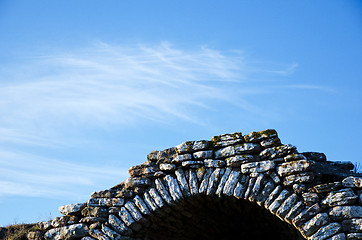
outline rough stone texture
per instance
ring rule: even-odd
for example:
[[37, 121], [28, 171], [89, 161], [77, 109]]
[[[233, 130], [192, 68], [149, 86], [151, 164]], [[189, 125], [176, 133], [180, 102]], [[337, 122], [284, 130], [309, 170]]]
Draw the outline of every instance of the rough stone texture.
[[258, 132], [253, 132], [244, 136], [239, 132], [215, 136], [211, 140], [187, 141], [177, 146], [160, 151], [154, 151], [147, 155], [147, 162], [129, 168], [130, 177], [123, 182], [109, 189], [92, 193], [91, 199], [84, 203], [61, 206], [59, 210], [64, 216], [56, 218], [50, 221], [37, 224], [39, 228], [37, 233], [28, 233], [28, 239], [34, 239], [44, 235], [43, 239], [80, 239], [84, 240], [101, 239], [105, 240], [120, 239], [230, 239], [240, 235], [244, 239], [362, 239], [362, 181], [361, 174], [354, 173], [349, 162], [329, 162], [323, 153], [309, 152], [299, 153], [294, 145], [286, 144], [282, 145], [275, 130], [269, 129]]

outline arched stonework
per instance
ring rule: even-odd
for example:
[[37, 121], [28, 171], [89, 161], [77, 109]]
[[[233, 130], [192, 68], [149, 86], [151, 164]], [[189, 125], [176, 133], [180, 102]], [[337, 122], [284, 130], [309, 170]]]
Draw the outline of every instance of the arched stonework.
[[263, 239], [267, 238], [286, 239], [362, 239], [362, 179], [360, 175], [352, 172], [353, 164], [346, 162], [328, 162], [324, 154], [311, 152], [299, 153], [295, 146], [282, 144], [275, 130], [264, 130], [243, 136], [241, 133], [226, 134], [213, 137], [211, 141], [189, 141], [162, 151], [154, 151], [149, 154], [145, 163], [129, 168], [130, 177], [120, 184], [108, 190], [93, 193], [90, 200], [83, 204], [70, 204], [59, 208], [64, 215], [49, 222], [38, 223], [45, 231], [45, 239], [193, 239], [238, 239]]

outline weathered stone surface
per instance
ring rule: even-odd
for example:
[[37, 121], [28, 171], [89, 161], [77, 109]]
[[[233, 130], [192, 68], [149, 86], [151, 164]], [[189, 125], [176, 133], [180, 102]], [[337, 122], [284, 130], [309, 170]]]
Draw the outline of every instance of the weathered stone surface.
[[264, 175], [261, 173], [260, 172], [256, 178], [254, 185], [250, 193], [248, 199], [250, 200], [248, 201], [254, 202], [256, 199], [258, 195], [261, 190], [262, 184], [264, 179]]
[[291, 209], [286, 215], [284, 218], [284, 219], [287, 223], [292, 224], [292, 220], [297, 216], [303, 211], [304, 207], [303, 203], [300, 201], [298, 201]]
[[122, 239], [122, 236], [115, 231], [103, 224], [102, 227], [102, 232], [106, 235], [111, 239], [120, 240]]
[[[163, 199], [167, 202], [165, 203], [172, 204], [172, 199], [169, 193], [165, 187], [160, 179], [156, 179], [155, 182], [156, 188], [159, 194], [162, 198]], [[150, 193], [152, 197], [154, 196]]]
[[88, 233], [88, 229], [87, 225], [83, 224], [73, 224], [75, 225], [71, 225], [58, 228], [51, 229], [45, 233], [44, 237], [45, 239], [54, 240], [73, 239], [75, 239], [83, 237], [87, 235]]
[[192, 148], [194, 143], [194, 141], [188, 141], [184, 142], [180, 144], [175, 147], [176, 152], [180, 154], [187, 153], [188, 153], [192, 152]]
[[208, 150], [206, 151], [200, 151], [193, 153], [193, 157], [196, 159], [204, 159], [213, 158], [213, 152], [212, 150]]
[[289, 175], [294, 174], [292, 173], [303, 172], [308, 171], [312, 169], [314, 165], [314, 162], [309, 160], [298, 160], [296, 161], [292, 161], [284, 163], [283, 163], [276, 168], [278, 174], [283, 177]]
[[362, 188], [362, 177], [358, 177], [350, 176], [348, 177], [344, 179], [343, 178], [342, 185], [345, 187], [358, 188]]
[[224, 162], [226, 161], [221, 160], [205, 159], [204, 162], [204, 166], [206, 167], [210, 167], [217, 168], [215, 167], [221, 168], [219, 167], [224, 167], [226, 163]]
[[261, 145], [263, 149], [268, 148], [275, 147], [281, 145], [281, 141], [278, 137], [274, 137], [274, 138], [265, 139], [260, 142], [260, 146]]
[[295, 153], [288, 155], [283, 158], [285, 162], [287, 162], [299, 160], [307, 160], [307, 158], [303, 155], [299, 153]]
[[141, 228], [142, 227], [139, 223], [135, 221], [130, 213], [125, 207], [121, 207], [121, 212], [120, 210], [119, 215], [121, 219], [125, 224], [128, 227], [135, 231], [139, 231]]
[[181, 167], [185, 167], [188, 168], [186, 167], [193, 168], [198, 168], [204, 164], [204, 162], [202, 161], [189, 160], [187, 161], [183, 161], [181, 165], [183, 166]]
[[361, 240], [362, 238], [362, 233], [350, 233], [347, 235], [347, 239], [350, 240]]
[[171, 162], [174, 163], [179, 163], [183, 161], [191, 160], [192, 159], [192, 155], [190, 154], [181, 154], [183, 155], [178, 155], [174, 156], [174, 157]]
[[240, 171], [231, 171], [225, 184], [223, 190], [223, 194], [228, 195], [226, 196], [231, 196], [233, 194], [234, 190], [235, 187], [239, 179], [240, 175]]
[[85, 217], [79, 220], [81, 221], [78, 222], [82, 223], [85, 223], [90, 224], [98, 222], [106, 222], [107, 220], [107, 218], [101, 217]]
[[85, 204], [83, 203], [77, 203], [75, 204], [70, 204], [61, 206], [58, 208], [59, 212], [65, 215], [79, 215], [84, 207], [85, 207]]
[[330, 192], [324, 200], [322, 200], [322, 204], [327, 205], [331, 207], [341, 205], [353, 204], [357, 200], [358, 196], [351, 190], [353, 189], [346, 188], [348, 189], [343, 189], [335, 191]]
[[290, 194], [288, 190], [284, 189], [285, 190], [282, 190], [278, 197], [269, 205], [269, 210], [273, 213], [275, 214], [276, 213], [278, 209], [281, 205], [286, 199]]
[[260, 151], [261, 150], [261, 146], [259, 144], [255, 143], [242, 143], [244, 144], [239, 144], [235, 145], [235, 154], [245, 154], [256, 153]]
[[267, 160], [268, 161], [263, 161], [247, 163], [241, 165], [241, 172], [244, 174], [255, 172], [259, 173], [266, 172], [275, 168], [275, 163], [276, 162]]
[[288, 186], [299, 183], [309, 183], [313, 181], [315, 176], [313, 172], [307, 172], [303, 173], [298, 173], [286, 176], [284, 179], [283, 184], [287, 186]]
[[297, 152], [296, 151], [296, 147], [292, 145], [288, 144], [284, 145], [265, 149], [262, 151], [261, 151], [259, 155], [261, 159], [274, 159], [283, 157], [289, 154]]
[[128, 201], [124, 206], [129, 212], [134, 220], [138, 222], [142, 222], [141, 223], [145, 220], [133, 201]]
[[150, 209], [152, 211], [156, 211], [158, 207], [158, 206], [149, 193], [150, 192], [145, 192], [144, 195], [144, 201], [146, 204], [149, 210]]
[[229, 175], [231, 172], [231, 168], [226, 168], [226, 169], [221, 179], [220, 180], [220, 181], [216, 190], [215, 194], [220, 196], [222, 192], [224, 186], [227, 180]]
[[346, 235], [344, 233], [340, 233], [338, 234], [337, 234], [325, 240], [346, 240]]
[[183, 198], [182, 192], [178, 184], [177, 180], [173, 177], [169, 175], [166, 175], [164, 179], [166, 182], [167, 183], [170, 194], [173, 200], [175, 201], [179, 200]]
[[281, 205], [277, 211], [276, 214], [279, 218], [283, 219], [287, 214], [293, 207], [297, 201], [298, 200], [298, 196], [295, 194], [291, 194]]
[[142, 198], [138, 195], [136, 195], [133, 199], [134, 203], [138, 208], [142, 214], [147, 215], [151, 214], [150, 213], [150, 211], [145, 203]]
[[110, 240], [110, 238], [105, 234], [98, 229], [91, 229], [90, 228], [89, 233], [93, 238], [100, 240]]
[[362, 218], [353, 218], [351, 219], [347, 219], [342, 221], [342, 227], [344, 231], [349, 232], [361, 232], [362, 234]]
[[320, 184], [313, 187], [317, 193], [325, 193], [340, 189], [342, 185], [341, 182], [334, 182], [332, 183]]
[[210, 147], [212, 143], [211, 141], [203, 140], [197, 140], [199, 141], [194, 141], [194, 142], [192, 146], [192, 150], [195, 151], [205, 150], [209, 148]]
[[243, 142], [243, 138], [241, 132], [235, 132], [237, 133], [218, 135], [219, 136], [215, 136], [210, 140], [214, 142], [214, 146], [217, 147], [223, 147], [236, 144], [236, 143], [240, 143]]
[[124, 203], [124, 199], [122, 198], [92, 198], [86, 202], [88, 206], [93, 206], [95, 207], [100, 206], [104, 207], [117, 206], [122, 206]]
[[315, 161], [321, 162], [325, 162], [327, 159], [325, 154], [324, 153], [314, 152], [302, 152], [304, 153], [300, 153], [302, 154], [308, 159]]
[[[267, 181], [264, 185], [262, 191], [261, 189], [261, 193], [255, 197], [255, 199], [256, 203], [260, 206], [264, 206], [264, 204], [267, 199], [270, 195], [270, 193], [274, 190], [275, 186], [275, 184], [271, 181]], [[258, 185], [258, 177], [256, 181], [256, 186], [254, 186], [255, 189]], [[258, 193], [253, 193], [253, 195], [256, 195]], [[251, 198], [251, 200], [254, 200], [254, 198]]]
[[272, 129], [268, 129], [266, 130], [265, 130], [257, 132], [253, 132], [249, 134], [244, 136], [245, 143], [246, 142], [259, 142], [262, 140], [270, 138], [274, 138], [278, 137], [276, 130]]
[[308, 206], [310, 206], [314, 204], [319, 202], [320, 200], [319, 195], [317, 193], [311, 192], [305, 192], [307, 193], [303, 193], [302, 195], [304, 203]]
[[187, 181], [186, 178], [184, 171], [181, 169], [179, 169], [175, 171], [175, 174], [179, 184], [180, 188], [182, 192], [183, 196], [188, 197], [186, 196], [190, 196], [189, 186]]
[[114, 215], [110, 214], [112, 215], [109, 215], [108, 223], [111, 225], [114, 230], [123, 235], [130, 235], [132, 232], [132, 230], [124, 224], [124, 222], [119, 219], [119, 218]]
[[198, 193], [199, 185], [197, 176], [194, 170], [192, 169], [190, 170], [189, 171], [189, 183], [190, 191], [191, 195], [196, 195]]
[[302, 224], [309, 220], [314, 216], [321, 211], [319, 204], [315, 204], [307, 208], [298, 214], [292, 221], [293, 225], [298, 228], [301, 228]]
[[220, 149], [216, 151], [215, 152], [215, 158], [218, 159], [222, 159], [232, 156], [236, 155], [235, 154], [235, 147], [233, 146], [227, 146], [229, 147], [225, 147]]
[[308, 240], [323, 240], [328, 238], [340, 232], [341, 230], [341, 226], [337, 223], [331, 223], [327, 225], [320, 228], [315, 234], [308, 238]]
[[158, 169], [157, 165], [153, 162], [145, 162], [147, 163], [142, 163], [144, 164], [134, 166], [128, 169], [128, 171], [131, 177], [149, 176], [153, 175]]
[[333, 220], [341, 221], [339, 220], [354, 218], [362, 218], [362, 206], [337, 206], [332, 208], [328, 212], [330, 216]]
[[274, 200], [278, 197], [279, 193], [282, 191], [282, 187], [280, 185], [278, 186], [273, 190], [265, 201], [264, 203], [264, 207], [267, 209], [269, 209], [270, 204], [272, 204]]
[[224, 173], [225, 169], [223, 168], [216, 168], [212, 174], [211, 175], [209, 179], [208, 186], [206, 192], [207, 195], [210, 195], [215, 193], [217, 186], [218, 181]]
[[84, 216], [95, 217], [108, 217], [108, 209], [104, 207], [95, 207], [87, 206], [89, 207], [85, 207], [82, 211], [82, 215]]
[[245, 155], [237, 155], [232, 157], [226, 158], [226, 165], [232, 167], [239, 167], [241, 164], [251, 162], [256, 161], [256, 160], [255, 156], [251, 155], [247, 155], [243, 154]]
[[143, 188], [148, 186], [151, 185], [151, 180], [147, 178], [141, 177], [128, 177], [124, 183], [125, 188], [128, 189], [133, 189], [137, 187], [139, 188]]
[[305, 237], [308, 237], [315, 233], [319, 228], [329, 223], [330, 221], [330, 220], [327, 213], [320, 213], [316, 215], [315, 215], [312, 219], [305, 223], [302, 228], [302, 232]]
[[176, 165], [174, 164], [166, 163], [162, 163], [160, 164], [159, 165], [159, 169], [163, 171], [172, 171], [176, 169]]

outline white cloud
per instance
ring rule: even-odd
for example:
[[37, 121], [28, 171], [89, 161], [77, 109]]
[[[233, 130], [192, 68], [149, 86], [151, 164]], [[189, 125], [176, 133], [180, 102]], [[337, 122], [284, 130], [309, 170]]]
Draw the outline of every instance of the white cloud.
[[[26, 58], [25, 62], [3, 66], [0, 75], [0, 143], [11, 147], [0, 149], [0, 195], [46, 196], [50, 195], [76, 195], [76, 188], [120, 178], [120, 174], [126, 178], [125, 169], [97, 166], [86, 166], [76, 163], [70, 163], [63, 159], [56, 160], [15, 150], [22, 146], [28, 147], [34, 146], [46, 149], [50, 146], [65, 145], [73, 139], [65, 140], [62, 135], [75, 129], [108, 127], [113, 126], [127, 126], [145, 121], [167, 122], [177, 119], [199, 124], [197, 112], [201, 109], [209, 110], [217, 103], [233, 105], [246, 112], [262, 116], [265, 112], [262, 106], [254, 106], [250, 100], [250, 95], [268, 92], [268, 84], [262, 86], [253, 82], [252, 75], [259, 72], [280, 76], [286, 76], [295, 70], [297, 64], [286, 65], [276, 70], [265, 70], [251, 67], [240, 51], [222, 52], [204, 47], [194, 50], [183, 50], [172, 47], [167, 42], [159, 45], [117, 46], [104, 43], [98, 43], [87, 48], [64, 52], [51, 53]], [[306, 88], [319, 88], [309, 84]]]

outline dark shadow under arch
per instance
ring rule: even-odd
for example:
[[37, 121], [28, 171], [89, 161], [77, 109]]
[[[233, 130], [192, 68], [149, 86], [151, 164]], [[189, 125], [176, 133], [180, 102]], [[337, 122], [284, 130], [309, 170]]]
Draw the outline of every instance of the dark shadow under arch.
[[251, 239], [255, 240], [262, 239], [294, 240], [304, 239], [295, 228], [287, 223], [282, 221], [264, 208], [254, 203], [244, 200], [228, 197], [195, 196], [179, 202], [173, 206], [169, 207], [163, 208], [149, 218], [150, 222], [149, 226], [141, 229], [134, 237], [138, 237], [143, 239], [174, 240], [195, 240], [206, 239], [210, 240], [215, 239]]

